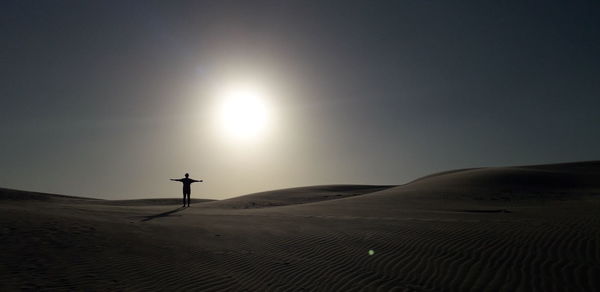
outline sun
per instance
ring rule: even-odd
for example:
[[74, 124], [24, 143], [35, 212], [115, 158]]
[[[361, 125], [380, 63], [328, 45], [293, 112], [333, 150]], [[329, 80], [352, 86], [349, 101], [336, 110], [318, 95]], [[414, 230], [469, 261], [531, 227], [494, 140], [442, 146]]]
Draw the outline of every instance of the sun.
[[242, 139], [255, 138], [259, 136], [266, 130], [269, 120], [269, 108], [266, 102], [264, 94], [260, 91], [254, 88], [248, 87], [234, 87], [226, 91], [220, 98], [220, 105], [218, 111], [218, 123], [225, 134], [232, 138], [238, 138]]

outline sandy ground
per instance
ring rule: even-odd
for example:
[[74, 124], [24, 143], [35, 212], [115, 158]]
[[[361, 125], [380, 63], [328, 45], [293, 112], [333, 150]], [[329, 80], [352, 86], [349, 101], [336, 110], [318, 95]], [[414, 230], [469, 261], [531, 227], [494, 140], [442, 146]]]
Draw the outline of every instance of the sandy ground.
[[170, 290], [294, 291], [309, 290], [336, 291], [362, 290], [372, 291], [600, 291], [600, 161], [555, 165], [461, 170], [432, 175], [402, 186], [367, 186], [347, 185], [307, 187], [259, 193], [221, 201], [196, 200], [190, 208], [181, 208], [178, 200], [106, 201], [0, 189], [0, 290]]

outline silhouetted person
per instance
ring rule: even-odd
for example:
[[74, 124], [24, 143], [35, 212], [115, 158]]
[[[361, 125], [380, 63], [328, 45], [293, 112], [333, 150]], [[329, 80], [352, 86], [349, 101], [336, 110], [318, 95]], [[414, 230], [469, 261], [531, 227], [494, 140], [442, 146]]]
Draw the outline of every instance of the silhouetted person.
[[198, 180], [190, 179], [188, 173], [185, 173], [185, 178], [179, 179], [170, 179], [173, 181], [178, 181], [183, 183], [183, 206], [186, 206], [186, 197], [187, 199], [187, 206], [190, 206], [191, 185], [191, 183], [197, 182], [201, 182], [204, 180]]

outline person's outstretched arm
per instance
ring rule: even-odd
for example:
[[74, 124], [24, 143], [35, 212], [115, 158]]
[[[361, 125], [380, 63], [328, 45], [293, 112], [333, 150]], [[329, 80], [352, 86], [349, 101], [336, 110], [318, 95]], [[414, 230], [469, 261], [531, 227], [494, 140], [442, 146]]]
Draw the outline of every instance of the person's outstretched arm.
[[192, 182], [203, 182], [203, 180], [192, 180]]
[[181, 183], [181, 179], [169, 179], [172, 181], [180, 181]]

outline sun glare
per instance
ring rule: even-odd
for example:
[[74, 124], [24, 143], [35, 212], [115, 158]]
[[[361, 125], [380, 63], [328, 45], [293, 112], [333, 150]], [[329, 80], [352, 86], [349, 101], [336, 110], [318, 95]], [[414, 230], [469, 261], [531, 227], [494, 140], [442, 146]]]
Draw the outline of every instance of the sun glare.
[[228, 91], [223, 95], [220, 106], [218, 116], [219, 124], [223, 131], [229, 136], [235, 138], [250, 138], [255, 137], [264, 132], [267, 126], [269, 116], [268, 107], [261, 92], [255, 89], [249, 88], [236, 88]]

